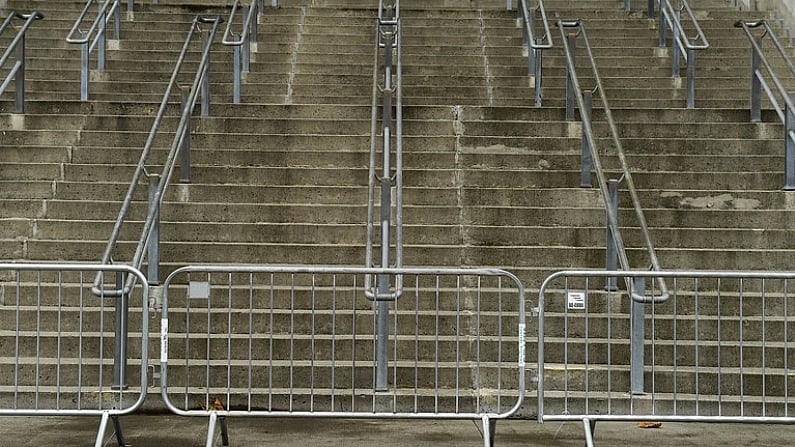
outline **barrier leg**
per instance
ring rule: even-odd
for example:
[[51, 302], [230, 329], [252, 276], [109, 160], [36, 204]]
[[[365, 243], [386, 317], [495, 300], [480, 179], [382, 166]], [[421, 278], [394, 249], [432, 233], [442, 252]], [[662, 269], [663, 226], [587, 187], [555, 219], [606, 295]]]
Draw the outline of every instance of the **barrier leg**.
[[484, 415], [482, 418], [482, 427], [483, 439], [484, 447], [490, 447], [494, 445], [496, 429], [496, 420], [492, 421], [489, 417]]
[[583, 426], [585, 434], [586, 442], [586, 447], [594, 447], [594, 443], [593, 436], [595, 431], [596, 425], [596, 421], [593, 421], [587, 418], [583, 419]]
[[118, 416], [112, 416], [111, 418], [114, 426], [115, 434], [117, 441], [119, 446], [125, 447], [129, 445], [126, 443]]
[[206, 447], [213, 447], [215, 442], [215, 432], [217, 422], [221, 427], [221, 431], [222, 445], [227, 446], [229, 445], [228, 432], [228, 428], [227, 424], [226, 417], [222, 416], [219, 417], [216, 412], [210, 412], [210, 418], [207, 437], [206, 442]]
[[101, 447], [105, 445], [104, 439], [108, 426], [109, 419], [112, 420], [115, 432], [114, 434], [116, 438], [117, 442], [120, 447], [131, 447], [125, 441], [118, 416], [112, 416], [107, 412], [103, 412], [95, 443], [95, 447]]

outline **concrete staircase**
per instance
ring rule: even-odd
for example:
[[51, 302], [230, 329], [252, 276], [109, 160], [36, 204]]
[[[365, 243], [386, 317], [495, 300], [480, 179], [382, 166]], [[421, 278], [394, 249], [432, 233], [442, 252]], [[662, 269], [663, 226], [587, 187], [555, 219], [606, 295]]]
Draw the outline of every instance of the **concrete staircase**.
[[[404, 89], [406, 265], [493, 266], [515, 272], [532, 292], [552, 272], [567, 268], [604, 268], [604, 207], [596, 189], [579, 188], [579, 126], [564, 119], [565, 63], [560, 45], [545, 53], [544, 106], [534, 108], [514, 12], [504, 11], [505, 1], [402, 1], [404, 44]], [[231, 50], [216, 44], [213, 55], [211, 117], [194, 120], [192, 183], [172, 185], [162, 210], [162, 278], [175, 267], [196, 263], [363, 265], [375, 8], [354, 0], [293, 1], [266, 11], [260, 20], [258, 48], [243, 87], [242, 105], [231, 105]], [[623, 13], [623, 1], [548, 0], [545, 7], [552, 17], [586, 20], [597, 61], [663, 268], [788, 270], [795, 252], [787, 231], [793, 217], [790, 193], [784, 193], [781, 125], [767, 118], [760, 125], [747, 122], [748, 43], [732, 25], [739, 17], [759, 18], [758, 14], [737, 12], [724, 1], [694, 3], [712, 48], [697, 57], [696, 110], [684, 110], [684, 89], [670, 77], [670, 61], [657, 47], [656, 25], [639, 12]], [[211, 2], [168, 2], [137, 6], [133, 20], [122, 23], [122, 38], [110, 53], [106, 72], [93, 74], [89, 103], [79, 102], [79, 49], [63, 41], [82, 3], [9, 0], [7, 10], [40, 10], [47, 18], [35, 24], [28, 40], [28, 114], [13, 116], [10, 98], [0, 98], [2, 208], [2, 260], [98, 262], [191, 18], [197, 13], [226, 16], [228, 9]], [[630, 256], [637, 268], [646, 268], [632, 214], [623, 201], [621, 215]], [[122, 239], [122, 254], [131, 252], [146, 209], [142, 190]], [[594, 111], [600, 146], [609, 148], [600, 110]], [[171, 137], [166, 131], [156, 147], [161, 163]], [[553, 347], [547, 349], [552, 363], [563, 361]]]

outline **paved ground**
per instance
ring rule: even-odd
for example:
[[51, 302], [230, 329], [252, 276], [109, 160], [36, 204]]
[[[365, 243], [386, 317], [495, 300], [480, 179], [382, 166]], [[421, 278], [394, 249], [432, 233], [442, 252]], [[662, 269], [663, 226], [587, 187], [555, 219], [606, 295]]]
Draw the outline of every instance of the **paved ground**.
[[[312, 419], [239, 419], [230, 421], [230, 446], [333, 447], [460, 446], [483, 446], [477, 426], [471, 421], [403, 421]], [[795, 444], [795, 426], [774, 425], [696, 424], [667, 423], [656, 429], [642, 429], [631, 423], [600, 423], [597, 427], [596, 446], [648, 446], [673, 447], [696, 446], [728, 446], [781, 447]], [[54, 418], [0, 417], [0, 447], [55, 446], [92, 446], [100, 420], [92, 418]], [[135, 446], [195, 447], [204, 446], [207, 427], [205, 419], [188, 419], [171, 416], [146, 415], [121, 418], [128, 444]], [[539, 425], [533, 421], [511, 421], [498, 422], [495, 447], [584, 446], [582, 427], [576, 423]]]

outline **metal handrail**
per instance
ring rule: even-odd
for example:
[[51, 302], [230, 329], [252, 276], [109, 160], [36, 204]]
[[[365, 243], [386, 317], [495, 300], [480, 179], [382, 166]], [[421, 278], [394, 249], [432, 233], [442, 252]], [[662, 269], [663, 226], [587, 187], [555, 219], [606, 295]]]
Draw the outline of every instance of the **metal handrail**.
[[66, 41], [72, 44], [78, 44], [82, 46], [81, 57], [81, 101], [88, 101], [89, 65], [90, 53], [98, 47], [97, 66], [99, 70], [105, 70], [106, 25], [109, 17], [114, 21], [114, 37], [117, 41], [120, 37], [120, 0], [105, 0], [88, 30], [83, 32], [80, 28], [87, 17], [89, 10], [96, 0], [88, 0], [67, 36]]
[[[122, 227], [130, 210], [137, 187], [144, 177], [155, 176], [147, 171], [146, 164], [153, 148], [155, 139], [161, 127], [173, 91], [178, 85], [177, 80], [194, 35], [200, 30], [199, 24], [212, 24], [202, 50], [202, 56], [188, 94], [182, 105], [180, 119], [167, 157], [159, 177], [160, 181], [151, 198], [146, 218], [136, 250], [130, 265], [138, 270], [142, 266], [145, 253], [149, 246], [153, 230], [156, 225], [160, 207], [181, 151], [190, 137], [190, 118], [200, 92], [202, 93], [202, 115], [209, 115], [209, 103], [207, 89], [207, 84], [210, 61], [210, 49], [219, 25], [224, 21], [219, 16], [213, 19], [196, 16], [193, 21], [156, 116], [143, 150], [107, 245], [101, 260], [102, 264], [113, 264], [112, 255], [120, 236]], [[95, 294], [101, 293], [105, 296], [120, 296], [133, 286], [130, 282], [118, 290], [102, 290], [101, 277], [96, 277], [93, 289]], [[153, 260], [149, 259], [150, 268]]]
[[[543, 0], [537, 0], [538, 5], [531, 14], [527, 6], [527, 0], [519, 0], [518, 7], [518, 13], [523, 23], [523, 36], [528, 54], [528, 74], [532, 77], [535, 90], [535, 106], [541, 106], [542, 100], [542, 58], [543, 50], [552, 48], [553, 44], [547, 16]], [[535, 10], [539, 11], [544, 31], [544, 35], [536, 38], [535, 31]]]
[[[680, 69], [679, 61], [680, 55], [684, 58], [687, 64], [687, 108], [694, 108], [694, 102], [695, 90], [694, 86], [695, 70], [695, 51], [707, 50], [710, 46], [687, 0], [679, 0], [682, 6], [677, 9], [672, 6], [669, 0], [660, 0], [659, 31], [659, 48], [666, 47], [666, 23], [672, 31], [672, 76], [678, 78]], [[681, 11], [685, 11], [692, 27], [697, 34], [692, 38], [687, 35], [681, 22]]]
[[16, 12], [11, 12], [0, 26], [0, 35], [2, 35], [15, 19], [22, 19], [26, 21], [18, 30], [13, 40], [0, 58], [0, 68], [3, 68], [13, 53], [16, 57], [16, 62], [0, 86], [0, 95], [2, 95], [10, 84], [12, 80], [16, 80], [15, 87], [15, 113], [24, 113], [25, 109], [24, 103], [25, 93], [25, 36], [28, 29], [35, 20], [43, 19], [45, 17], [41, 13], [34, 11], [28, 14], [24, 14]]
[[[577, 28], [577, 35], [582, 35], [596, 87], [593, 91], [598, 91], [622, 171], [620, 181], [625, 182], [643, 237], [650, 263], [650, 270], [655, 271], [661, 270], [649, 233], [648, 227], [624, 152], [619, 137], [619, 133], [608, 104], [585, 27], [584, 21], [564, 21], [558, 20], [557, 25], [560, 30], [565, 52], [568, 71], [568, 78], [574, 91], [581, 115], [583, 131], [597, 177], [602, 197], [606, 206], [607, 223], [613, 237], [620, 265], [623, 270], [631, 269], [618, 222], [617, 212], [609, 205], [611, 196], [604, 170], [602, 166], [591, 123], [590, 106], [586, 106], [584, 96], [577, 77], [573, 51], [566, 35], [566, 29]], [[640, 303], [658, 303], [668, 300], [668, 293], [665, 283], [660, 279], [659, 289], [662, 294], [649, 296], [631, 293], [633, 300]], [[634, 289], [628, 286], [626, 290], [631, 291]]]
[[[795, 103], [765, 55], [761, 47], [762, 38], [769, 35], [780, 58], [789, 70], [788, 75], [795, 79], [795, 66], [790, 58], [786, 49], [781, 43], [769, 23], [765, 20], [748, 22], [738, 21], [733, 25], [744, 30], [751, 44], [752, 49], [751, 74], [751, 90], [750, 113], [752, 122], [761, 122], [761, 90], [763, 89], [784, 126], [785, 148], [785, 183], [784, 190], [795, 190], [795, 114]], [[763, 33], [757, 37], [752, 33], [751, 28], [758, 28], [763, 27]], [[765, 78], [765, 74], [770, 78], [774, 85], [776, 91], [773, 90]], [[783, 108], [779, 100], [784, 102]], [[766, 73], [762, 72], [763, 67]]]
[[[399, 0], [394, 1], [384, 9], [383, 1], [379, 2], [379, 16], [376, 28], [373, 74], [371, 121], [371, 133], [366, 254], [366, 266], [388, 268], [390, 264], [391, 229], [392, 225], [391, 208], [395, 208], [395, 223], [394, 227], [395, 245], [394, 268], [402, 268], [403, 246], [402, 225], [403, 221], [402, 198], [403, 181], [402, 176], [402, 42]], [[400, 296], [402, 288], [402, 277], [397, 275], [394, 290], [386, 291], [383, 284], [377, 292], [372, 288], [370, 277], [366, 278], [365, 290], [368, 298], [375, 300], [394, 300]], [[374, 262], [375, 226], [375, 193], [377, 183], [380, 183], [381, 214], [380, 212], [381, 248], [380, 265]], [[379, 92], [383, 94], [382, 103], [381, 125], [379, 129], [378, 122], [378, 108]], [[381, 134], [381, 175], [376, 172], [378, 168], [379, 130]], [[379, 72], [379, 53], [382, 48], [384, 52], [383, 71]], [[395, 187], [395, 204], [392, 203], [392, 187]], [[379, 85], [379, 74], [383, 75], [383, 87]], [[394, 173], [391, 167], [392, 156], [395, 160]], [[394, 155], [392, 151], [392, 140], [395, 137]], [[393, 98], [394, 100], [394, 124], [393, 121]], [[393, 74], [396, 81], [393, 85]]]
[[235, 0], [229, 18], [222, 40], [223, 45], [232, 46], [234, 51], [233, 62], [233, 102], [238, 105], [241, 101], [241, 73], [248, 73], [250, 70], [251, 50], [252, 44], [256, 49], [257, 41], [257, 18], [264, 8], [264, 0], [251, 0], [250, 6], [242, 12], [243, 22], [241, 27], [242, 31], [238, 33], [233, 32], [232, 29], [240, 0]]

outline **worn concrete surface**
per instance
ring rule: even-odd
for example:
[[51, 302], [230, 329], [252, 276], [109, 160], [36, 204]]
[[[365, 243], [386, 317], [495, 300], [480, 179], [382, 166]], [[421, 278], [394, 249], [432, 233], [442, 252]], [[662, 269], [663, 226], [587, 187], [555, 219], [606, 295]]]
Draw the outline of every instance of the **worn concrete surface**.
[[[229, 420], [230, 446], [336, 447], [343, 446], [482, 446], [478, 424], [471, 421], [405, 421], [383, 420], [317, 419], [248, 419]], [[734, 446], [775, 447], [792, 445], [795, 438], [795, 426], [776, 425], [682, 423], [665, 423], [659, 429], [639, 428], [633, 423], [602, 423], [597, 424], [595, 446], [648, 446], [671, 447], [696, 446]], [[62, 418], [0, 417], [0, 447], [55, 446], [92, 446], [99, 423], [99, 418]], [[121, 419], [127, 443], [135, 447], [156, 446], [183, 447], [204, 446], [208, 419], [157, 415], [125, 417]], [[542, 425], [526, 420], [512, 420], [498, 422], [495, 446], [584, 446], [583, 427], [577, 423], [549, 423]], [[105, 445], [114, 446], [116, 442], [109, 442]]]

